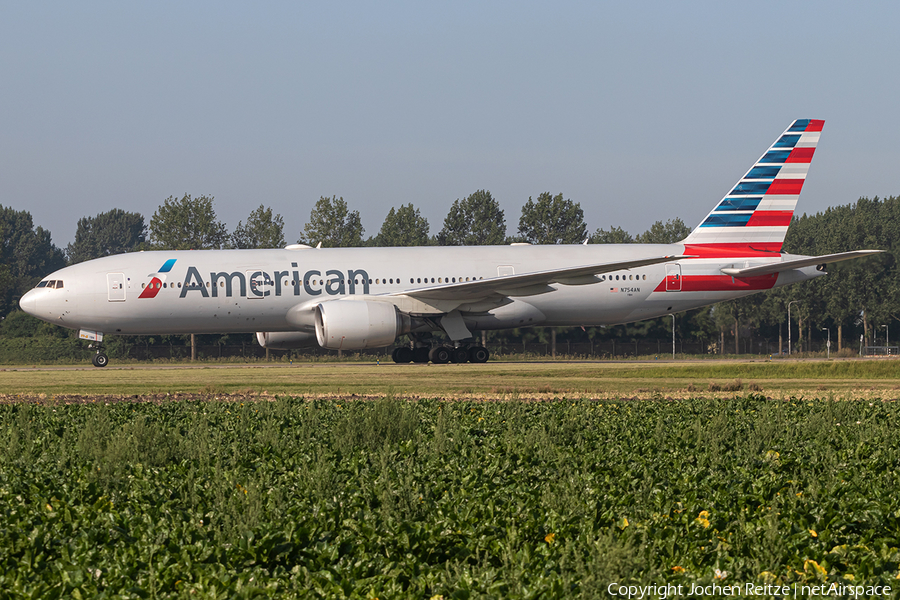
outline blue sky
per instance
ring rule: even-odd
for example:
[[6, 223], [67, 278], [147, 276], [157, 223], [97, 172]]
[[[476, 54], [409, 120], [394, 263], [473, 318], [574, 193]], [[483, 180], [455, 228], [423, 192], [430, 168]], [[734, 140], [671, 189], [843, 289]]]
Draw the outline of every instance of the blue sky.
[[510, 233], [515, 231], [523, 202], [547, 190], [581, 203], [590, 230], [617, 225], [638, 234], [656, 220], [679, 217], [694, 227], [795, 117], [825, 119], [823, 136], [797, 211], [816, 212], [866, 196], [900, 195], [900, 81], [896, 31], [900, 10], [896, 3], [780, 2], [510, 2], [149, 3], [86, 2], [4, 3], [0, 14], [0, 204], [28, 210], [61, 247], [73, 239], [78, 218], [119, 207], [150, 217], [165, 198], [189, 193], [215, 195], [217, 213], [230, 229], [262, 203], [284, 216], [287, 241], [295, 241], [318, 197], [340, 195], [361, 214], [367, 235], [375, 235], [390, 207], [413, 202], [437, 232], [453, 200], [488, 188], [505, 209]]

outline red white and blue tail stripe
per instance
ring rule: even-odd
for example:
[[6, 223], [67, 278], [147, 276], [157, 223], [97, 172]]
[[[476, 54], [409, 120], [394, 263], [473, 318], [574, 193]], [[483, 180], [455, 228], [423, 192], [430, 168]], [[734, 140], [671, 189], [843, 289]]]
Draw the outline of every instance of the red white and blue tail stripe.
[[740, 180], [703, 221], [682, 243], [691, 248], [684, 251], [690, 254], [780, 252], [824, 124], [823, 120], [800, 119], [794, 122]]

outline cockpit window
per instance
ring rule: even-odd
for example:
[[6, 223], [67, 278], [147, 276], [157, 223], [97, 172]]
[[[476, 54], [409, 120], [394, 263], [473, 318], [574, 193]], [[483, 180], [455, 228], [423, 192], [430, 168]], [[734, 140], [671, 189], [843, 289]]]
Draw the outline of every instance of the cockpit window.
[[51, 282], [47, 281], [42, 281], [38, 283], [39, 284], [35, 287], [39, 288], [46, 287]]
[[60, 289], [64, 287], [62, 280], [49, 280], [47, 281], [41, 281], [37, 286], [38, 288], [47, 287], [47, 288]]
[[57, 280], [56, 283], [56, 289], [60, 289], [63, 288], [63, 281], [61, 280]]

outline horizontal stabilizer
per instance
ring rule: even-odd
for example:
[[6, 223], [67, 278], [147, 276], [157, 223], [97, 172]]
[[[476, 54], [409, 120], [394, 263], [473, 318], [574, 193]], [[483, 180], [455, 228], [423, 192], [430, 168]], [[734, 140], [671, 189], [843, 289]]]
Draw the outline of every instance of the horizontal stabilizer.
[[723, 268], [720, 272], [733, 277], [747, 277], [771, 274], [811, 266], [824, 265], [859, 258], [870, 255], [885, 252], [881, 250], [861, 250], [814, 257], [808, 257], [741, 268]]
[[670, 256], [656, 256], [633, 260], [588, 265], [497, 277], [404, 291], [393, 295], [401, 295], [426, 300], [469, 300], [495, 295], [507, 296], [528, 295], [552, 290], [544, 287], [555, 282], [566, 285], [581, 285], [600, 281], [600, 279], [590, 280], [589, 278], [597, 275], [678, 260], [691, 257], [678, 255]]

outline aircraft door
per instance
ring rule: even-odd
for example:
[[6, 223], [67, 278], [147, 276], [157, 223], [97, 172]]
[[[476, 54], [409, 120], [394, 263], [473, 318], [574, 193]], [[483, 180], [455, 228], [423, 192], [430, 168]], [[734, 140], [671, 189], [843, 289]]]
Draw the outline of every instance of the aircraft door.
[[682, 291], [682, 285], [681, 268], [680, 264], [666, 264], [666, 291]]
[[247, 299], [260, 299], [270, 295], [272, 290], [273, 282], [269, 274], [261, 270], [246, 271], [247, 287]]
[[107, 277], [108, 285], [108, 301], [113, 302], [118, 302], [125, 301], [125, 277], [123, 273], [108, 273]]

